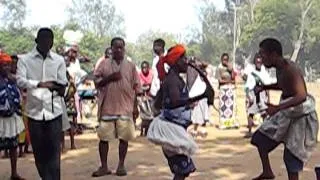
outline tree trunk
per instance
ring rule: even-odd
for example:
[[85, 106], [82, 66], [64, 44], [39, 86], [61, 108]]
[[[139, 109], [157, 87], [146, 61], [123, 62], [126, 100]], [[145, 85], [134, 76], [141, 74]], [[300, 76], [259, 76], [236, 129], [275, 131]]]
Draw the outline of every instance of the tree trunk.
[[297, 59], [302, 45], [304, 33], [305, 27], [305, 20], [306, 16], [310, 9], [313, 1], [309, 0], [306, 2], [307, 6], [305, 10], [302, 4], [301, 7], [301, 17], [300, 22], [301, 24], [300, 29], [299, 36], [297, 40], [294, 44], [294, 50], [291, 56], [291, 61], [296, 62]]

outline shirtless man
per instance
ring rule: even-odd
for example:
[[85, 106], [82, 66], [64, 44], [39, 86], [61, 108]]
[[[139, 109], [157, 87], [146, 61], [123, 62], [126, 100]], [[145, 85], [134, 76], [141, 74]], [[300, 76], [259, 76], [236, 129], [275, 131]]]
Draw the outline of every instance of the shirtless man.
[[303, 170], [303, 166], [309, 157], [316, 144], [318, 129], [318, 122], [316, 113], [314, 107], [314, 98], [307, 93], [307, 88], [300, 69], [292, 62], [283, 58], [281, 43], [275, 39], [268, 38], [262, 41], [259, 45], [260, 49], [259, 53], [262, 58], [263, 64], [268, 68], [275, 67], [277, 72], [277, 84], [256, 87], [255, 92], [257, 93], [263, 90], [278, 90], [282, 91], [281, 100], [279, 105], [268, 104], [266, 111], [269, 116], [257, 131], [253, 135], [251, 143], [258, 148], [259, 153], [263, 169], [263, 173], [253, 180], [268, 179], [274, 179], [275, 177], [270, 165], [268, 154], [281, 143], [285, 144], [284, 157], [283, 157], [287, 170], [289, 180], [299, 180], [299, 172]]

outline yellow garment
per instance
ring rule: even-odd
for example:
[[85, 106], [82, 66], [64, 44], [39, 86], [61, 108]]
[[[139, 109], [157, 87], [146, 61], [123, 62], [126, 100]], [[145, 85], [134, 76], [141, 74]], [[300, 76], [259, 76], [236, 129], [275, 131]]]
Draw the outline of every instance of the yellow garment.
[[[19, 134], [18, 139], [18, 143], [20, 144], [24, 144], [26, 141], [26, 130], [24, 130]], [[22, 100], [21, 106], [22, 118], [25, 125], [27, 123], [27, 119], [28, 119], [25, 113], [25, 104]]]
[[18, 143], [20, 144], [24, 144], [25, 142], [26, 136], [26, 132], [24, 129], [19, 135], [18, 139]]

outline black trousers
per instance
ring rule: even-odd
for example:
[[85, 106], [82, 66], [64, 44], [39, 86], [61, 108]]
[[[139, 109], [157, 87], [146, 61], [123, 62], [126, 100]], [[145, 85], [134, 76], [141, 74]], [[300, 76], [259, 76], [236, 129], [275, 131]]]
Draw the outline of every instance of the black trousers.
[[29, 127], [31, 142], [32, 147], [36, 166], [39, 174], [42, 180], [60, 180], [60, 160], [61, 152], [60, 146], [62, 133], [62, 116], [58, 116], [58, 117], [52, 120], [41, 121], [32, 119], [33, 118], [28, 118]]

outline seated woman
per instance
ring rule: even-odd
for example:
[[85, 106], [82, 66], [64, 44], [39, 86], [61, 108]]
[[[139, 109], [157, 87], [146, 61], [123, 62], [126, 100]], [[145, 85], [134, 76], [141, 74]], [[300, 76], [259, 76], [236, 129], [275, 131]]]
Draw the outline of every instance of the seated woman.
[[[197, 148], [197, 145], [187, 131], [187, 127], [192, 124], [191, 117], [191, 110], [190, 105], [206, 97], [210, 97], [208, 101], [211, 105], [213, 98], [213, 91], [211, 87], [207, 88], [203, 94], [189, 99], [187, 84], [180, 75], [187, 73], [188, 64], [188, 60], [185, 55], [186, 51], [182, 45], [177, 45], [169, 49], [167, 56], [161, 57], [157, 67], [159, 78], [162, 83], [160, 91], [162, 94], [161, 99], [162, 103], [161, 114], [153, 120], [150, 125], [147, 137], [151, 142], [162, 146], [163, 152], [168, 161], [171, 171], [174, 175], [174, 180], [182, 180], [189, 176], [189, 174], [195, 171], [196, 169], [191, 157], [195, 152]], [[166, 76], [164, 66], [165, 62], [169, 65], [170, 69]]]

